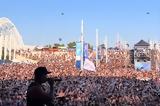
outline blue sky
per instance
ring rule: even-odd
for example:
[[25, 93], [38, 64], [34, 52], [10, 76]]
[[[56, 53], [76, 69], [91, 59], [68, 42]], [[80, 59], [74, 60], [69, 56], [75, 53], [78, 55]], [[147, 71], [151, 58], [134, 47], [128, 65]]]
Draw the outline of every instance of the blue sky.
[[[132, 45], [142, 39], [146, 40], [153, 40], [160, 41], [160, 0], [0, 0], [0, 17], [6, 17], [10, 19], [15, 25], [19, 31], [23, 38], [24, 43], [30, 45], [40, 45], [53, 44], [58, 42], [58, 38], [62, 38], [62, 42], [66, 44], [67, 42], [72, 41], [78, 41], [80, 37], [80, 24], [82, 19], [84, 20], [84, 24], [85, 40], [90, 43], [94, 45], [95, 43], [95, 31], [97, 27], [99, 30], [99, 37], [101, 44], [106, 36], [108, 36], [109, 45], [112, 46], [115, 44], [117, 33], [119, 33], [120, 39], [127, 41]], [[65, 15], [61, 15], [62, 12]], [[145, 13], [149, 12], [149, 14]]]

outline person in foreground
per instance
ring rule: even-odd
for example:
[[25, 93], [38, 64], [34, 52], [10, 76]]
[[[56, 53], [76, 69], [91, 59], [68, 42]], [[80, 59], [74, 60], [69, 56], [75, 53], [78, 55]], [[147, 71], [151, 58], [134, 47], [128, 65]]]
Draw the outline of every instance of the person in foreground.
[[[61, 79], [57, 79], [47, 78], [47, 74], [52, 73], [48, 71], [47, 71], [46, 67], [39, 67], [35, 69], [34, 74], [34, 82], [32, 82], [29, 86], [27, 90], [27, 106], [51, 106], [55, 105], [53, 103], [53, 84], [55, 80], [59, 80]], [[48, 82], [48, 83], [50, 86], [50, 92], [48, 93], [46, 93], [44, 87], [41, 85], [46, 82], [47, 82]]]

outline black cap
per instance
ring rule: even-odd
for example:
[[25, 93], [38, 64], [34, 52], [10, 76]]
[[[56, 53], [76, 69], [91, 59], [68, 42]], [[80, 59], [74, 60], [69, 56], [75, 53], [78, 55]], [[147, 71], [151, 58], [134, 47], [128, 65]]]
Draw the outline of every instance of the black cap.
[[52, 72], [47, 71], [47, 68], [45, 67], [39, 67], [35, 69], [34, 74], [35, 76], [39, 76], [44, 75], [51, 73]]

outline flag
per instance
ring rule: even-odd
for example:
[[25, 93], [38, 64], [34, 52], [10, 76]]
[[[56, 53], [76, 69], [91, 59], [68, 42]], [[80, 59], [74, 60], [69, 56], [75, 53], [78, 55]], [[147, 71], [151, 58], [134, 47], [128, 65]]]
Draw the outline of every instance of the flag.
[[95, 68], [95, 66], [93, 62], [88, 59], [85, 59], [84, 63], [84, 67], [83, 68], [89, 71], [96, 71]]

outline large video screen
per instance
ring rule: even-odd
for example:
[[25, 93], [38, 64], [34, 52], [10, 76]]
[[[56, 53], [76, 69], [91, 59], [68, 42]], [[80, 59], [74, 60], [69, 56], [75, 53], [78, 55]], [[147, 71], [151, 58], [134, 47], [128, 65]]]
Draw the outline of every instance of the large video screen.
[[151, 62], [149, 61], [145, 62], [135, 62], [135, 69], [138, 70], [142, 70], [147, 71], [151, 70]]
[[146, 71], [151, 70], [151, 57], [150, 50], [148, 49], [138, 49], [137, 51], [137, 48], [134, 52], [134, 59], [135, 69], [138, 70], [145, 70]]

